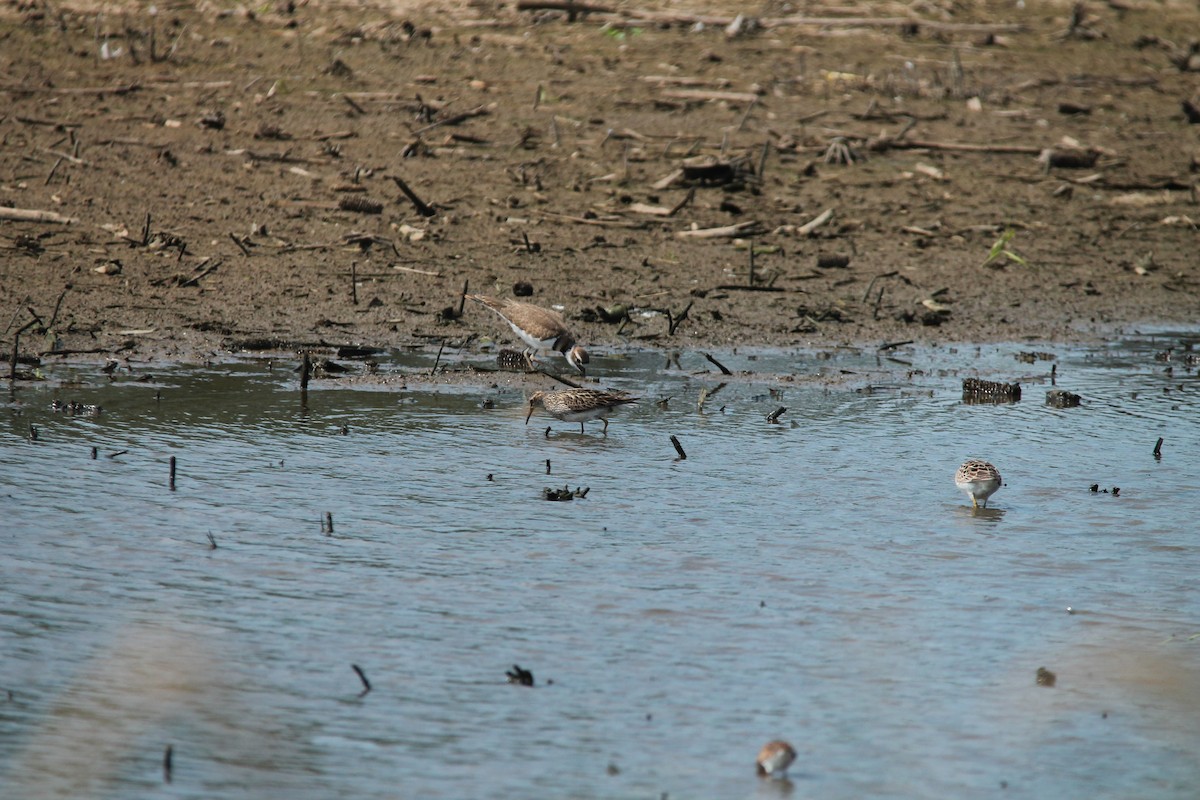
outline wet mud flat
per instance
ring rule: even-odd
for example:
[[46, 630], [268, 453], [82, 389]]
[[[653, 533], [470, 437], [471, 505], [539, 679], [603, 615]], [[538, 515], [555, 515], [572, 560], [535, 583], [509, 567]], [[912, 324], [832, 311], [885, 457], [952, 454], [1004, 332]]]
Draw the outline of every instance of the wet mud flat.
[[67, 356], [136, 364], [152, 357], [196, 362], [218, 351], [282, 352], [349, 346], [466, 350], [488, 340], [511, 345], [507, 328], [484, 309], [462, 305], [465, 292], [483, 292], [558, 307], [590, 348], [800, 346], [871, 342], [1068, 341], [1109, 336], [1141, 321], [1194, 323], [1200, 277], [1196, 258], [1197, 58], [1181, 34], [1198, 23], [1196, 9], [1179, 4], [882, 6], [861, 9], [768, 3], [749, 17], [725, 3], [683, 12], [666, 3], [561, 8], [537, 2], [469, 7], [275, 4], [266, 7], [9, 5], [0, 10], [0, 207], [0, 285], [5, 349], [30, 363]]

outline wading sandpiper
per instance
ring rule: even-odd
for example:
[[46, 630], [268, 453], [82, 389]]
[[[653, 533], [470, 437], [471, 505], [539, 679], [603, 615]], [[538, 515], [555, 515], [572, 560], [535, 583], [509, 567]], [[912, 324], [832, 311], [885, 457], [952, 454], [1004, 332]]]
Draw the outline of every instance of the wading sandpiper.
[[627, 392], [619, 391], [614, 392], [588, 389], [569, 389], [551, 392], [536, 391], [529, 399], [529, 410], [526, 421], [527, 425], [537, 406], [541, 406], [555, 418], [568, 422], [579, 422], [583, 434], [585, 421], [600, 419], [604, 422], [604, 433], [606, 434], [608, 423], [607, 417], [613, 410], [622, 405], [636, 402], [639, 398], [629, 396]]

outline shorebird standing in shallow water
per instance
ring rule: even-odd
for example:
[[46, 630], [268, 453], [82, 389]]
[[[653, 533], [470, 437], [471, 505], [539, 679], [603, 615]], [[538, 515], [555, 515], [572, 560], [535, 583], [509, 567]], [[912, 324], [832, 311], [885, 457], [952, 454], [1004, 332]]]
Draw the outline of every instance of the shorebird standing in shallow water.
[[604, 432], [606, 436], [608, 422], [607, 417], [613, 410], [622, 405], [636, 402], [639, 398], [629, 396], [627, 392], [619, 391], [613, 392], [581, 388], [547, 392], [539, 391], [530, 396], [526, 423], [527, 425], [536, 407], [540, 405], [550, 414], [560, 420], [568, 422], [579, 422], [583, 434], [585, 421], [600, 419], [604, 422]]
[[970, 496], [974, 508], [982, 507], [987, 508], [987, 499], [1001, 487], [1001, 476], [997, 468], [987, 461], [972, 459], [965, 462], [957, 471], [955, 477], [956, 486]]
[[581, 347], [576, 345], [574, 336], [567, 326], [563, 316], [557, 312], [527, 303], [481, 295], [467, 295], [468, 298], [495, 311], [529, 347], [526, 353], [527, 359], [541, 350], [554, 350], [562, 353], [568, 363], [582, 374], [586, 374], [585, 366], [589, 361], [589, 354]]
[[786, 741], [774, 740], [764, 745], [757, 758], [757, 771], [760, 777], [775, 777], [784, 778], [788, 767], [793, 763], [796, 757], [795, 750]]

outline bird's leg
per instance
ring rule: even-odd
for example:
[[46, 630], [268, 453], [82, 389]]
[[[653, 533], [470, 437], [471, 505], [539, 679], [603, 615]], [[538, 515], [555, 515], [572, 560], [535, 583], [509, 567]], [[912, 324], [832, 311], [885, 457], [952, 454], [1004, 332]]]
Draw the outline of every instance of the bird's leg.
[[527, 349], [524, 351], [524, 355], [528, 370], [531, 372], [536, 371], [534, 364], [531, 350]]
[[606, 437], [607, 434], [607, 429], [609, 422], [607, 418], [602, 418], [603, 426], [603, 432]]
[[977, 501], [975, 496], [972, 493], [971, 497], [973, 506], [973, 508], [978, 509], [979, 507], [978, 501]]
[[580, 421], [581, 430], [581, 434], [585, 434], [584, 422]]

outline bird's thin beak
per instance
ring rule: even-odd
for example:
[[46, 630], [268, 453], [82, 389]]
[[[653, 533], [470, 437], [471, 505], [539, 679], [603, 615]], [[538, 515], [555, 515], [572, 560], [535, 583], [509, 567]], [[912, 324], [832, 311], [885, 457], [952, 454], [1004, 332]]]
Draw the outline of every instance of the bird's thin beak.
[[531, 403], [529, 410], [525, 423], [528, 424], [534, 411], [534, 407]]

